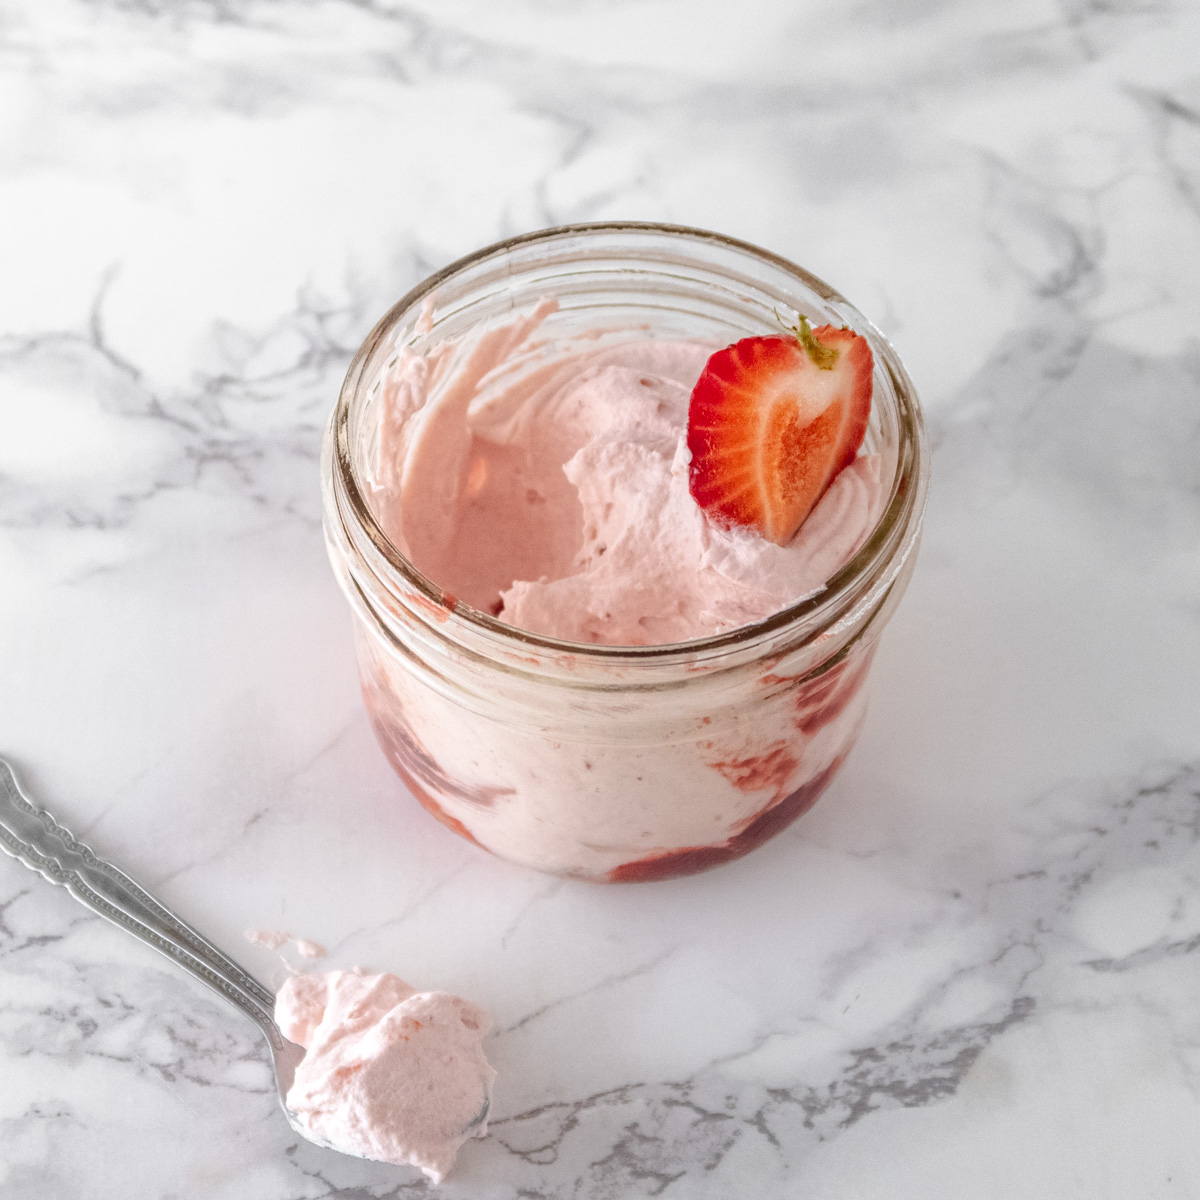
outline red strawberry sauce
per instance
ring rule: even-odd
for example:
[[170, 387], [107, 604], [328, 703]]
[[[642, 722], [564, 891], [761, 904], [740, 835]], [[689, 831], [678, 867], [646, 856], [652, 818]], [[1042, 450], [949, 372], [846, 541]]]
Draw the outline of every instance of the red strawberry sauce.
[[607, 879], [612, 882], [645, 882], [698, 873], [747, 854], [783, 830], [812, 806], [839, 770], [844, 759], [844, 754], [836, 759], [820, 774], [777, 802], [773, 802], [760, 812], [742, 832], [724, 842], [714, 845], [688, 848], [623, 864], [610, 872]]

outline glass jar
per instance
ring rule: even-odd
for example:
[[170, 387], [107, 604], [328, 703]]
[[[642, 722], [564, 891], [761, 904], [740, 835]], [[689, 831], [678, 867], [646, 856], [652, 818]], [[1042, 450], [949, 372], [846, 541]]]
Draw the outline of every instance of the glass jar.
[[[755, 246], [701, 230], [652, 224], [608, 223], [550, 229], [488, 246], [431, 276], [398, 302], [369, 335], [350, 366], [326, 435], [322, 466], [325, 528], [331, 563], [353, 610], [363, 695], [380, 744], [413, 797], [447, 827], [503, 858], [549, 872], [601, 881], [640, 881], [693, 873], [743, 855], [786, 827], [814, 803], [848, 755], [865, 717], [868, 670], [877, 642], [913, 570], [927, 488], [928, 454], [917, 397], [902, 364], [883, 336], [837, 292], [802, 269]], [[873, 410], [864, 446], [882, 461], [882, 513], [862, 546], [821, 592], [750, 626], [684, 643], [637, 647], [574, 644], [527, 632], [461, 603], [413, 566], [387, 536], [374, 510], [366, 467], [379, 444], [380, 380], [401, 345], [422, 353], [449, 338], [466, 342], [533, 309], [545, 297], [559, 304], [541, 332], [565, 348], [597, 325], [623, 327], [625, 337], [703, 339], [718, 345], [779, 330], [776, 314], [805, 313], [813, 324], [848, 325], [868, 339], [875, 361]]]

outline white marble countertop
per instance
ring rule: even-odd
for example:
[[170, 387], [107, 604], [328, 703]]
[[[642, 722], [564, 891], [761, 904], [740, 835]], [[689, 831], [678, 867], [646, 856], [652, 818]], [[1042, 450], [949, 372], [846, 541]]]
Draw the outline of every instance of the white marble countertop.
[[[463, 1200], [678, 1198], [1200, 1197], [1200, 11], [1172, 0], [864, 0], [859, 5], [701, 0], [12, 0], [0, 9], [0, 741], [34, 791], [88, 839], [272, 983], [279, 963], [240, 938], [245, 927], [281, 927], [327, 944], [331, 964], [372, 966], [479, 999], [495, 1013], [493, 1136], [466, 1146], [444, 1195]], [[557, 223], [624, 217], [696, 224], [753, 240], [799, 261], [840, 288], [893, 338], [921, 389], [936, 451], [923, 559], [876, 664], [871, 717], [845, 770], [812, 814], [749, 859], [682, 882], [610, 888], [556, 881], [491, 860], [438, 826], [404, 795], [373, 741], [358, 698], [348, 613], [324, 560], [316, 461], [323, 424], [351, 352], [384, 308], [431, 269], [500, 236]], [[16, 864], [0, 857], [0, 1194], [4, 1199], [401, 1197], [433, 1190], [413, 1171], [348, 1160], [298, 1141], [277, 1110], [258, 1033], [234, 1010]]]

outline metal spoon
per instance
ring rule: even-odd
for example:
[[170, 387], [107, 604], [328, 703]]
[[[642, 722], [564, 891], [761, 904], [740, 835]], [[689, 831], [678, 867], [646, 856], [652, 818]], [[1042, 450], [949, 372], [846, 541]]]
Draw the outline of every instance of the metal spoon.
[[299, 1126], [285, 1101], [305, 1049], [283, 1037], [273, 1018], [274, 996], [263, 985], [116, 867], [102, 860], [21, 791], [12, 765], [0, 756], [0, 848], [54, 884], [62, 885], [81, 903], [176, 962], [248, 1016], [262, 1031], [270, 1047], [280, 1103], [293, 1129], [310, 1140], [316, 1140]]

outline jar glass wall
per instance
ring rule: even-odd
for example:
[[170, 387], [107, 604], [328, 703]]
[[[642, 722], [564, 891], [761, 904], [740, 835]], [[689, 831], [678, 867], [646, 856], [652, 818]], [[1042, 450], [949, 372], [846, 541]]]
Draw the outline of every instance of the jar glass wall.
[[[350, 367], [327, 434], [323, 460], [325, 527], [331, 562], [353, 609], [364, 698], [380, 743], [409, 790], [437, 819], [496, 855], [543, 870], [597, 880], [645, 880], [695, 872], [746, 853], [789, 824], [817, 799], [849, 753], [864, 719], [871, 655], [913, 569], [926, 491], [928, 457], [916, 394], [894, 351], [868, 321], [831, 288], [791, 263], [750, 245], [702, 231], [657, 225], [602, 224], [548, 230], [488, 247], [432, 276], [397, 304], [371, 332]], [[452, 338], [468, 348], [482, 333], [530, 312], [546, 297], [558, 303], [540, 331], [549, 354], [566, 353], [595, 337], [701, 339], [718, 345], [778, 330], [777, 315], [805, 314], [813, 324], [848, 325], [868, 339], [876, 362], [872, 411], [864, 448], [880, 457], [883, 484], [880, 516], [862, 546], [821, 592], [750, 626], [685, 643], [637, 647], [581, 645], [529, 633], [461, 603], [414, 567], [388, 536], [376, 512], [368, 467], [378, 450], [382, 379], [400, 346], [421, 353]]]

